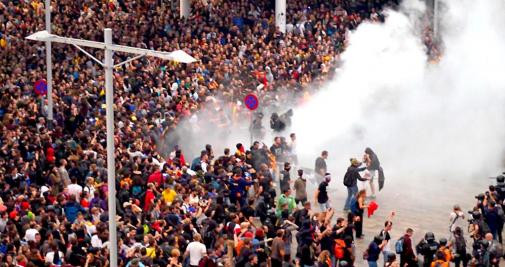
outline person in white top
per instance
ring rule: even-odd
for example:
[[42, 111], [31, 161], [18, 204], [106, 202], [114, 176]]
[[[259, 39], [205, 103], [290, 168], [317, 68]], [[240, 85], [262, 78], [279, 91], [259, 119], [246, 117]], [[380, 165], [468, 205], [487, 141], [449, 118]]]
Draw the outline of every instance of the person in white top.
[[32, 222], [30, 225], [30, 228], [26, 230], [25, 235], [24, 237], [25, 241], [35, 241], [36, 238], [35, 238], [38, 233], [39, 235], [39, 231], [36, 229], [35, 228], [35, 223]]
[[[51, 251], [46, 253], [45, 258], [45, 262], [48, 263], [56, 265], [61, 265], [63, 262], [64, 256], [63, 252], [59, 251], [57, 243], [55, 241], [51, 243]], [[57, 254], [55, 253], [58, 252]]]
[[95, 192], [96, 190], [94, 184], [95, 186], [94, 178], [92, 177], [87, 177], [86, 179], [86, 183], [84, 189], [83, 187], [83, 191], [85, 191], [89, 192], [88, 199], [86, 200], [91, 201], [95, 196]]
[[465, 229], [465, 225], [466, 223], [465, 219], [465, 215], [463, 211], [461, 210], [460, 206], [456, 204], [453, 208], [453, 212], [451, 212], [450, 217], [450, 222], [449, 229], [452, 234], [458, 226], [462, 229]]
[[190, 257], [190, 266], [198, 266], [200, 261], [203, 257], [207, 255], [206, 246], [202, 243], [201, 242], [201, 235], [197, 233], [193, 235], [193, 242], [189, 243], [184, 254], [184, 258]]
[[83, 187], [81, 185], [77, 184], [77, 180], [76, 177], [72, 177], [71, 180], [71, 184], [69, 184], [67, 188], [70, 195], [74, 195], [76, 197], [76, 201], [79, 202], [80, 200], [81, 195], [83, 191]]

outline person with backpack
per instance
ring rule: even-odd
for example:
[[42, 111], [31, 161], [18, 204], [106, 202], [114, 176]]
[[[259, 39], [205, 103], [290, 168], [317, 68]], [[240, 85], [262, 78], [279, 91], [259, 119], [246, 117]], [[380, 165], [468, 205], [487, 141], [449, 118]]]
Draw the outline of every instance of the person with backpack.
[[463, 211], [461, 210], [460, 206], [456, 204], [455, 206], [454, 204], [453, 210], [450, 215], [450, 219], [449, 217], [450, 222], [449, 229], [451, 234], [455, 232], [456, 227], [463, 227], [465, 222], [465, 215]]
[[351, 199], [353, 195], [355, 195], [358, 191], [357, 180], [363, 181], [367, 181], [369, 179], [364, 178], [363, 179], [359, 173], [360, 172], [366, 169], [366, 167], [364, 167], [358, 168], [363, 164], [356, 159], [354, 158], [350, 158], [351, 164], [348, 168], [344, 176], [343, 184], [347, 187], [347, 190], [348, 194], [345, 203], [344, 207], [344, 211], [347, 212], [350, 210]]
[[433, 233], [428, 231], [425, 235], [424, 239], [420, 241], [416, 247], [416, 250], [417, 254], [421, 254], [423, 257], [423, 267], [430, 267], [435, 257], [435, 255], [438, 250], [440, 246], [438, 242], [435, 241], [435, 237]]
[[377, 261], [378, 261], [381, 251], [385, 245], [381, 236], [378, 235], [374, 237], [374, 239], [369, 245], [367, 249], [364, 254], [364, 260], [367, 260], [369, 267], [378, 267]]
[[400, 256], [400, 266], [404, 267], [406, 266], [411, 267], [418, 266], [418, 259], [414, 252], [412, 244], [412, 237], [414, 232], [412, 228], [408, 228], [405, 233], [395, 244], [396, 253], [401, 255]]
[[453, 250], [454, 259], [455, 267], [459, 267], [461, 263], [463, 267], [466, 267], [468, 264], [469, 258], [467, 254], [466, 240], [464, 239], [462, 228], [458, 227], [456, 227], [450, 239], [450, 246], [451, 246]]
[[365, 203], [366, 195], [366, 190], [362, 188], [356, 195], [352, 197], [351, 202], [350, 209], [351, 207], [351, 214], [353, 215], [353, 219], [355, 228], [356, 239], [361, 239], [362, 238], [363, 226], [363, 216], [364, 210], [368, 207]]

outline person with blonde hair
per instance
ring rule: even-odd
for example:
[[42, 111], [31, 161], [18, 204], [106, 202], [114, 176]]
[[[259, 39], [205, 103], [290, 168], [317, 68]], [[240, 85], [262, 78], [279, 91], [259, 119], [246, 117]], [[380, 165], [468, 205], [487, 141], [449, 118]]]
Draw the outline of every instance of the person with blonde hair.
[[332, 265], [332, 264], [329, 251], [327, 250], [325, 250], [320, 253], [318, 258], [317, 267], [331, 267]]
[[199, 263], [202, 258], [207, 255], [207, 251], [206, 246], [202, 243], [201, 242], [202, 239], [200, 234], [196, 233], [193, 236], [193, 242], [190, 242], [187, 247], [184, 256], [186, 259], [189, 255], [189, 265], [192, 266], [198, 266]]

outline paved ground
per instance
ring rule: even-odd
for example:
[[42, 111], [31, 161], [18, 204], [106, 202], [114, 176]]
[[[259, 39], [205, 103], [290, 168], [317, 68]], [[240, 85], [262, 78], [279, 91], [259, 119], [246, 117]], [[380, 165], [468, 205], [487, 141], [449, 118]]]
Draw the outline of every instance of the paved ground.
[[[434, 232], [437, 239], [441, 237], [449, 237], [448, 229], [449, 225], [449, 215], [454, 204], [459, 204], [465, 212], [471, 209], [475, 203], [474, 195], [484, 192], [489, 185], [495, 181], [484, 178], [464, 181], [444, 180], [434, 180], [427, 178], [425, 179], [416, 179], [416, 183], [409, 183], [407, 179], [400, 182], [396, 179], [388, 179], [384, 188], [377, 196], [376, 202], [379, 204], [379, 208], [371, 218], [365, 218], [364, 223], [365, 238], [356, 242], [357, 250], [357, 261], [356, 266], [369, 266], [360, 258], [363, 252], [375, 235], [379, 233], [383, 226], [385, 220], [392, 210], [396, 213], [391, 237], [396, 241], [405, 231], [409, 227], [414, 229], [414, 242], [418, 243], [424, 236], [425, 232], [430, 231]], [[331, 205], [337, 210], [334, 218], [344, 216], [342, 209], [347, 192], [341, 181], [332, 181], [330, 191]], [[309, 200], [313, 201], [313, 193], [315, 189], [315, 184], [308, 187]], [[313, 205], [314, 210], [319, 208]], [[380, 263], [383, 260], [381, 256]]]

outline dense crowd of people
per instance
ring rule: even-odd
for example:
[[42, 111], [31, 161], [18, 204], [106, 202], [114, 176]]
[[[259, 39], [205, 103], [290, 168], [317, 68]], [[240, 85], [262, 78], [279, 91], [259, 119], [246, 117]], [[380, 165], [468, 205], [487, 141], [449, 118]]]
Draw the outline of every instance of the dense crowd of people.
[[[355, 179], [351, 185], [346, 206], [349, 216], [331, 221], [335, 211], [327, 205], [328, 195], [326, 188], [332, 177], [323, 169], [315, 201], [308, 201], [305, 176], [301, 169], [293, 184], [291, 166], [296, 166], [295, 139], [277, 138], [270, 149], [258, 142], [248, 149], [240, 144], [218, 156], [209, 144], [196, 159], [186, 159], [183, 151], [176, 146], [167, 151], [158, 151], [158, 138], [176, 128], [180, 121], [189, 117], [206, 102], [217, 97], [241, 114], [241, 106], [234, 104], [249, 92], [256, 92], [265, 104], [280, 102], [294, 94], [305, 95], [329, 78], [346, 44], [346, 34], [364, 20], [381, 21], [384, 6], [397, 6], [397, 1], [330, 1], [306, 0], [288, 1], [287, 33], [275, 30], [273, 1], [232, 1], [212, 0], [192, 1], [191, 17], [181, 20], [174, 1], [52, 1], [52, 32], [59, 35], [101, 41], [105, 26], [113, 29], [114, 43], [167, 51], [182, 49], [198, 59], [198, 63], [187, 65], [144, 57], [115, 70], [115, 122], [116, 196], [107, 195], [104, 76], [101, 69], [82, 53], [68, 46], [53, 44], [53, 74], [54, 122], [47, 122], [48, 107], [46, 97], [33, 89], [35, 82], [45, 77], [45, 48], [25, 39], [27, 35], [44, 28], [44, 5], [42, 0], [0, 0], [0, 209], [0, 266], [108, 266], [108, 219], [117, 219], [119, 266], [253, 266], [297, 264], [301, 266], [356, 266], [353, 238], [359, 238], [366, 197], [366, 192], [356, 190]], [[395, 263], [393, 253], [385, 253], [384, 241], [378, 238], [368, 251], [368, 263], [376, 261], [381, 250], [388, 262]], [[376, 169], [365, 159], [368, 174], [364, 178], [356, 171], [361, 163], [354, 159], [351, 165], [352, 178], [373, 181]], [[118, 218], [107, 218], [108, 197], [116, 198]], [[388, 220], [383, 233], [385, 241], [392, 223]], [[89, 50], [96, 58], [102, 58], [102, 52]], [[116, 58], [126, 59], [125, 55], [117, 54]], [[320, 210], [311, 210], [317, 202]]]

